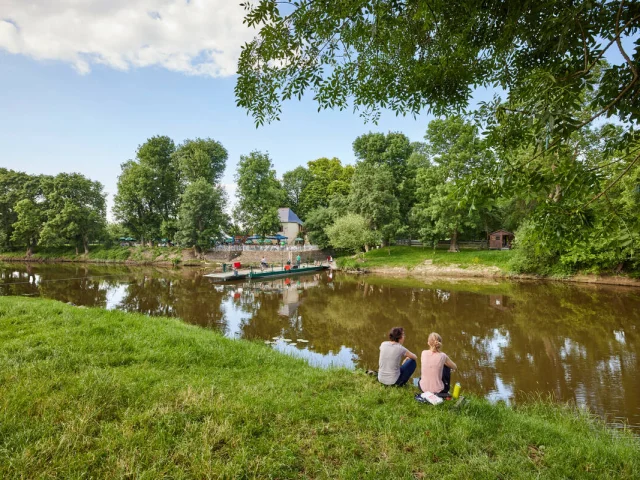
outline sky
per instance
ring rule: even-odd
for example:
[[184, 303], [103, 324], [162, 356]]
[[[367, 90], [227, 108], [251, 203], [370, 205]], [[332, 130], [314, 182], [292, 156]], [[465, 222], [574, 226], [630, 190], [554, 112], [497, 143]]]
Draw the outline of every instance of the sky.
[[[111, 206], [121, 163], [135, 157], [136, 148], [153, 135], [167, 135], [178, 144], [191, 137], [212, 138], [222, 143], [230, 154], [223, 182], [233, 200], [234, 174], [240, 156], [258, 150], [269, 153], [279, 177], [285, 172], [320, 157], [337, 157], [344, 163], [355, 162], [351, 144], [356, 137], [370, 131], [402, 131], [413, 141], [422, 140], [431, 116], [425, 114], [418, 117], [397, 117], [391, 112], [384, 112], [379, 124], [366, 123], [350, 110], [317, 112], [317, 105], [310, 99], [284, 103], [281, 121], [257, 129], [251, 117], [235, 105], [234, 91], [236, 64], [241, 46], [255, 34], [242, 23], [243, 8], [234, 0], [0, 0], [0, 166], [33, 174], [56, 174], [62, 172], [78, 172], [103, 184]], [[487, 99], [491, 92], [476, 93], [476, 99]]]

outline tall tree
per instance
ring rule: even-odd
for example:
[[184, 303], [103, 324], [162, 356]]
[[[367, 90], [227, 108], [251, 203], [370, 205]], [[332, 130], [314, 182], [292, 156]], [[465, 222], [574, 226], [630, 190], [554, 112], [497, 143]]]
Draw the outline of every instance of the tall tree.
[[368, 221], [370, 230], [378, 231], [383, 244], [387, 244], [395, 238], [395, 234], [400, 226], [400, 216], [398, 200], [394, 195], [394, 178], [391, 168], [385, 164], [373, 164], [361, 162], [356, 166], [352, 181], [349, 197], [349, 206], [351, 211], [361, 215]]
[[195, 182], [197, 179], [204, 178], [211, 184], [219, 183], [224, 173], [228, 157], [228, 153], [221, 143], [209, 138], [205, 139], [196, 138], [195, 140], [185, 140], [176, 150], [174, 155], [183, 181], [188, 183]]
[[212, 241], [220, 236], [223, 225], [228, 224], [224, 210], [226, 203], [225, 193], [222, 188], [213, 186], [207, 178], [198, 178], [188, 185], [182, 196], [178, 219], [178, 230], [176, 234], [176, 240], [180, 243], [187, 246], [193, 246], [198, 254], [210, 246]]
[[293, 210], [302, 220], [306, 220], [307, 211], [302, 209], [302, 201], [305, 189], [313, 177], [307, 168], [300, 166], [283, 174], [282, 185], [286, 195], [286, 205]]
[[47, 219], [43, 226], [41, 233], [41, 243], [50, 245], [70, 243], [76, 247], [76, 253], [82, 246], [85, 254], [89, 252], [88, 246], [90, 241], [100, 238], [106, 226], [106, 202], [102, 184], [91, 180], [79, 174], [63, 174], [58, 175], [48, 182], [45, 188], [48, 204]]
[[428, 142], [426, 149], [433, 165], [418, 168], [416, 180], [416, 194], [417, 202], [413, 210], [414, 217], [422, 221], [420, 229], [423, 240], [434, 240], [444, 237], [451, 238], [450, 251], [458, 251], [458, 235], [466, 229], [479, 229], [482, 221], [478, 211], [489, 209], [492, 205], [491, 188], [482, 188], [492, 171], [492, 153], [480, 139], [477, 132], [477, 128], [460, 117], [451, 117], [444, 119], [436, 119], [429, 123], [425, 138]]
[[172, 139], [166, 136], [154, 136], [149, 139], [137, 149], [137, 158], [141, 164], [151, 169], [153, 173], [155, 196], [154, 202], [156, 206], [156, 211], [160, 214], [162, 221], [168, 221], [175, 218], [180, 193], [179, 170], [176, 160], [174, 159], [175, 145]]
[[26, 245], [26, 256], [29, 257], [32, 255], [33, 248], [37, 243], [42, 225], [44, 216], [40, 206], [29, 199], [22, 199], [16, 203], [14, 208], [16, 215], [16, 220], [13, 225], [11, 240]]
[[284, 192], [276, 177], [276, 173], [268, 155], [255, 151], [247, 155], [241, 156], [235, 177], [237, 184], [237, 204], [234, 210], [234, 215], [238, 222], [255, 233], [265, 235], [278, 231], [280, 224], [278, 214], [278, 210], [285, 200]]
[[180, 193], [180, 181], [178, 161], [187, 154], [176, 158], [174, 142], [167, 136], [156, 136], [150, 138], [137, 149], [137, 161], [130, 160], [121, 165], [122, 171], [118, 181], [118, 191], [114, 199], [114, 211], [117, 218], [136, 235], [143, 240], [152, 240], [163, 235], [172, 238], [174, 232]]
[[387, 134], [371, 132], [360, 136], [353, 142], [353, 150], [356, 157], [359, 161], [376, 165], [387, 165], [392, 171], [397, 190], [404, 180], [406, 172], [406, 163], [413, 151], [413, 147], [409, 139], [403, 134], [399, 132], [390, 132]]
[[338, 158], [329, 159], [324, 157], [307, 163], [311, 178], [303, 191], [302, 198], [300, 202], [302, 211], [306, 213], [316, 208], [329, 206], [331, 198], [335, 195], [348, 195], [350, 188], [351, 178], [353, 174], [353, 166], [343, 166]]
[[114, 198], [114, 215], [126, 228], [144, 244], [146, 240], [152, 240], [160, 235], [160, 230], [162, 222], [162, 218], [155, 202], [155, 193], [156, 189], [153, 169], [146, 165], [131, 160], [121, 165], [122, 172], [118, 178], [117, 193]]
[[18, 214], [14, 207], [20, 200], [27, 199], [31, 200], [39, 205], [44, 210], [43, 204], [45, 200], [42, 194], [41, 184], [43, 179], [48, 177], [37, 175], [31, 175], [21, 172], [0, 168], [0, 249], [9, 249], [12, 245], [13, 224], [18, 220]]

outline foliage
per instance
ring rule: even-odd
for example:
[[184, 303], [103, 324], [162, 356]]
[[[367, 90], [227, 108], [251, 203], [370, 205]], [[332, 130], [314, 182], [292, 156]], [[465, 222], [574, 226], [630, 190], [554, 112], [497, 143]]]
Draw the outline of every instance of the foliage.
[[328, 207], [332, 197], [338, 195], [347, 196], [350, 190], [350, 184], [353, 173], [353, 166], [343, 166], [338, 158], [334, 158], [330, 159], [326, 158], [321, 158], [307, 163], [310, 179], [307, 183], [303, 191], [300, 201], [300, 207], [303, 217], [309, 212], [320, 207]]
[[26, 244], [27, 248], [27, 256], [31, 256], [32, 249], [37, 243], [42, 226], [43, 218], [43, 213], [40, 207], [31, 200], [24, 199], [17, 202], [14, 207], [15, 212], [17, 216], [16, 221], [13, 225], [13, 230], [11, 240], [15, 242]]
[[285, 173], [282, 179], [282, 186], [286, 196], [285, 202], [287, 207], [291, 208], [302, 220], [306, 220], [307, 211], [302, 208], [305, 191], [312, 178], [311, 172], [304, 167], [300, 166], [292, 170]]
[[322, 249], [328, 248], [331, 244], [331, 243], [325, 230], [332, 225], [336, 218], [334, 210], [328, 207], [321, 207], [313, 210], [308, 214], [304, 225], [305, 231], [311, 244], [316, 245]]
[[367, 249], [371, 246], [380, 242], [380, 233], [371, 230], [366, 219], [360, 215], [351, 213], [345, 216], [338, 218], [331, 226], [326, 229], [326, 233], [332, 245], [338, 249], [343, 249], [355, 253], [359, 252], [363, 248]]
[[432, 162], [429, 166], [418, 168], [416, 175], [416, 203], [411, 214], [420, 226], [419, 232], [424, 243], [431, 243], [443, 237], [451, 238], [451, 251], [457, 250], [457, 240], [459, 233], [469, 230], [477, 230], [481, 224], [481, 215], [492, 208], [492, 189], [485, 186], [492, 168], [492, 154], [479, 139], [476, 127], [458, 117], [450, 117], [446, 119], [437, 119], [429, 123], [425, 138], [428, 142], [426, 150]]
[[188, 186], [182, 195], [179, 213], [178, 228], [176, 239], [181, 245], [194, 246], [200, 251], [209, 248], [214, 240], [220, 237], [221, 228], [226, 222], [224, 211], [226, 201], [225, 194], [221, 187], [215, 187], [209, 183], [208, 178], [198, 178]]
[[387, 244], [395, 238], [395, 234], [400, 225], [400, 216], [398, 200], [394, 195], [394, 180], [391, 168], [384, 164], [375, 165], [370, 163], [360, 162], [356, 167], [352, 180], [351, 189], [348, 199], [350, 211], [362, 215], [367, 221], [369, 229], [376, 232], [375, 238], [380, 238], [383, 243]]
[[85, 254], [89, 252], [89, 242], [102, 237], [106, 223], [106, 202], [102, 184], [91, 180], [79, 174], [66, 174], [62, 173], [46, 182], [44, 188], [48, 203], [47, 219], [42, 228], [41, 234], [41, 243], [45, 245], [57, 245], [69, 243], [77, 247], [82, 246]]
[[[312, 92], [320, 108], [347, 108], [350, 102], [363, 116], [377, 120], [381, 109], [387, 108], [398, 114], [416, 114], [425, 109], [439, 116], [467, 107], [475, 87], [500, 86], [509, 97], [505, 105], [499, 98], [485, 105], [488, 116], [500, 116], [506, 109], [516, 116], [513, 126], [529, 125], [538, 144], [554, 145], [602, 115], [620, 117], [630, 134], [640, 118], [639, 72], [640, 48], [627, 53], [621, 39], [633, 40], [639, 47], [640, 3], [622, 0], [606, 2], [576, 2], [568, 0], [528, 2], [518, 0], [494, 1], [425, 2], [385, 0], [361, 0], [346, 2], [295, 0], [260, 0], [245, 3], [247, 27], [257, 29], [257, 37], [243, 46], [238, 65], [239, 75], [235, 90], [238, 105], [248, 110], [259, 125], [279, 118], [282, 102]], [[572, 112], [572, 107], [581, 96], [585, 84], [592, 84], [599, 61], [610, 49], [617, 49], [625, 60], [619, 65], [606, 66], [599, 75], [600, 86], [589, 102], [594, 114], [582, 120]]]
[[279, 230], [278, 208], [285, 202], [285, 195], [280, 184], [276, 178], [276, 173], [268, 155], [255, 151], [245, 156], [241, 156], [235, 177], [237, 184], [237, 204], [233, 214], [236, 220], [254, 233], [266, 235]]
[[219, 183], [224, 173], [228, 157], [228, 153], [221, 143], [209, 138], [205, 139], [196, 138], [195, 140], [186, 140], [175, 149], [174, 157], [180, 172], [180, 177], [182, 182], [190, 183], [195, 181], [200, 178], [204, 178], [211, 184]]
[[[164, 234], [172, 238], [173, 231], [170, 227], [176, 215], [179, 198], [180, 181], [177, 159], [182, 159], [187, 154], [183, 151], [181, 156], [175, 157], [175, 145], [170, 138], [163, 136], [157, 136], [149, 139], [137, 149], [137, 161], [129, 160], [121, 165], [122, 172], [118, 179], [118, 191], [114, 198], [114, 215], [134, 236], [142, 241], [152, 241]], [[163, 222], [165, 228], [162, 232]]]
[[16, 204], [22, 200], [30, 200], [37, 203], [42, 206], [43, 199], [41, 189], [41, 182], [44, 176], [36, 176], [3, 168], [0, 168], [0, 250], [5, 249], [9, 249], [14, 245], [11, 239], [13, 234], [13, 225], [18, 219], [18, 214], [15, 209]]

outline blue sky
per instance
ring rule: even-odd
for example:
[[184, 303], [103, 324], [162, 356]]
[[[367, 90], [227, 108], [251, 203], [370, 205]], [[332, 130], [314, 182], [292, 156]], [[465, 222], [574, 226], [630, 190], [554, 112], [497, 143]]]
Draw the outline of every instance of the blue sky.
[[[233, 175], [240, 156], [254, 150], [269, 151], [278, 175], [319, 157], [337, 157], [345, 163], [353, 163], [352, 142], [357, 136], [370, 131], [402, 131], [412, 140], [422, 140], [430, 116], [397, 117], [391, 112], [384, 113], [378, 125], [368, 124], [351, 111], [317, 111], [317, 105], [309, 99], [284, 103], [282, 121], [256, 129], [251, 117], [234, 105], [234, 71], [240, 46], [254, 34], [242, 25], [243, 10], [232, 0], [92, 0], [79, 3], [75, 0], [3, 0], [0, 4], [0, 157], [0, 166], [35, 174], [40, 173], [78, 172], [103, 183], [111, 204], [121, 163], [135, 156], [136, 147], [152, 135], [168, 135], [178, 144], [187, 138], [210, 137], [222, 142], [230, 154], [223, 181], [233, 195]], [[607, 58], [615, 64], [623, 59], [614, 53]], [[491, 95], [485, 91], [476, 95], [476, 99], [486, 99]]]
[[217, 78], [191, 76], [157, 67], [138, 68], [127, 71], [118, 71], [105, 66], [94, 67], [89, 74], [81, 75], [64, 63], [53, 61], [40, 62], [23, 56], [0, 53], [0, 104], [4, 113], [0, 117], [1, 167], [35, 173], [79, 172], [103, 183], [108, 194], [114, 193], [121, 163], [135, 156], [136, 147], [152, 135], [167, 135], [178, 143], [187, 138], [210, 137], [219, 141], [228, 149], [229, 157], [224, 183], [233, 183], [233, 176], [239, 156], [255, 149], [269, 152], [279, 176], [289, 170], [319, 157], [337, 157], [347, 164], [354, 161], [351, 144], [357, 136], [370, 131], [401, 130], [413, 140], [422, 140], [429, 116], [398, 118], [391, 112], [384, 115], [378, 125], [367, 123], [350, 111], [317, 111], [317, 106], [310, 100], [285, 103], [281, 121], [256, 129], [252, 119], [245, 111], [236, 107], [234, 93], [235, 77]]

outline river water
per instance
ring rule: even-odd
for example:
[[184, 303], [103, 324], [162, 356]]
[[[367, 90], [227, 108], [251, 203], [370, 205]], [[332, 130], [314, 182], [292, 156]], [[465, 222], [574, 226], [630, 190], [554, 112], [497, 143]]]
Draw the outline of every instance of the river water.
[[405, 346], [419, 355], [426, 346], [428, 334], [434, 330], [443, 336], [443, 350], [459, 365], [451, 380], [461, 382], [464, 391], [481, 395], [491, 400], [512, 403], [540, 394], [562, 401], [572, 401], [605, 417], [612, 424], [626, 423], [640, 432], [640, 288], [579, 286], [559, 283], [389, 279], [326, 272], [257, 283], [220, 284], [206, 278], [199, 269], [164, 269], [148, 267], [0, 264], [0, 295], [18, 295], [50, 298], [75, 304], [144, 313], [154, 316], [177, 316], [190, 323], [217, 330], [230, 337], [272, 342], [271, 348], [306, 358], [312, 365], [377, 369], [378, 347], [391, 327], [404, 326], [406, 334]]

